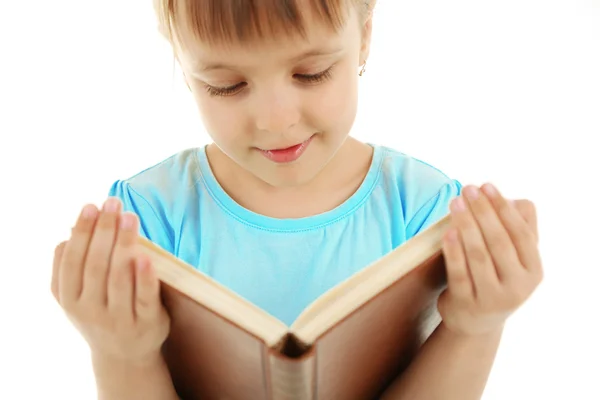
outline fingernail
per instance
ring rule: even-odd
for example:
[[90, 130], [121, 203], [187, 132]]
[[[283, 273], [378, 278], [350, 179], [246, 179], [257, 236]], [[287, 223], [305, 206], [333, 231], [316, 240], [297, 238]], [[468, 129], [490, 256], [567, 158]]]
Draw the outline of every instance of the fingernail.
[[85, 219], [92, 219], [96, 217], [97, 213], [97, 208], [92, 205], [87, 205], [83, 208], [82, 213], [82, 217]]
[[487, 183], [482, 186], [482, 190], [483, 190], [485, 194], [491, 197], [495, 196], [497, 194], [497, 190], [496, 189], [492, 184], [488, 183]]
[[148, 270], [148, 260], [145, 258], [141, 257], [137, 259], [136, 266], [139, 273], [146, 273]]
[[119, 203], [120, 202], [116, 199], [114, 198], [110, 198], [105, 201], [105, 202], [103, 206], [103, 210], [110, 213], [114, 213], [118, 211]]
[[461, 212], [465, 210], [466, 208], [465, 203], [462, 197], [456, 197], [452, 202], [451, 207], [452, 211], [457, 212]]
[[132, 215], [128, 214], [122, 214], [120, 220], [120, 225], [121, 229], [126, 230], [131, 230], [133, 227], [134, 223], [134, 219]]
[[446, 240], [450, 242], [455, 242], [458, 238], [458, 234], [456, 229], [454, 228], [451, 229], [450, 228], [446, 234]]
[[470, 200], [474, 200], [478, 198], [479, 194], [479, 189], [473, 186], [469, 186], [465, 188], [464, 191], [466, 195]]

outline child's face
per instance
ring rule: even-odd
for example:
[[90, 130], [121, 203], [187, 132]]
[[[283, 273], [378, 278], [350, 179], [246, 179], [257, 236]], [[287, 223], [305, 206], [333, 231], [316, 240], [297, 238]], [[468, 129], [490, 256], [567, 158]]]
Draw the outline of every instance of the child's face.
[[[352, 127], [356, 113], [358, 68], [368, 55], [371, 22], [363, 23], [355, 11], [347, 20], [344, 28], [337, 33], [313, 20], [306, 24], [306, 39], [281, 37], [273, 41], [264, 41], [250, 45], [212, 46], [193, 39], [183, 31], [182, 38], [185, 50], [180, 46], [177, 52], [186, 80], [194, 96], [208, 133], [221, 151], [237, 164], [268, 184], [278, 187], [299, 185], [310, 181], [324, 168], [344, 143]], [[298, 152], [290, 151], [285, 154], [265, 154], [264, 150], [287, 148], [308, 141], [298, 158]], [[310, 55], [306, 53], [324, 53]]]

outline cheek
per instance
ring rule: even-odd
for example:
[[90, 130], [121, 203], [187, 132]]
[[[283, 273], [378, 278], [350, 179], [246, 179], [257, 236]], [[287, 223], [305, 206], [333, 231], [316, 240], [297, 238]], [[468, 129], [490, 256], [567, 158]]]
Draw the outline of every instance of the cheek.
[[235, 115], [242, 115], [236, 109], [236, 105], [231, 103], [228, 99], [221, 100], [208, 97], [205, 93], [194, 93], [195, 98], [199, 113], [205, 129], [214, 142], [221, 146], [228, 147], [230, 144], [235, 142], [240, 132], [244, 132], [243, 122], [243, 118], [231, 118]]
[[314, 115], [317, 115], [322, 128], [331, 131], [343, 130], [348, 129], [355, 117], [357, 109], [357, 81], [350, 71], [345, 70], [341, 73], [333, 77], [332, 81], [328, 82], [323, 91], [314, 100], [310, 106]]

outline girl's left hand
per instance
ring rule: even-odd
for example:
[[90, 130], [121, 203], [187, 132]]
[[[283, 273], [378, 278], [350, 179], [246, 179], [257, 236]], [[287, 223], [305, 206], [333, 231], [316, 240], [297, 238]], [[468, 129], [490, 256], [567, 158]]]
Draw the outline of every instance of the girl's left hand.
[[460, 196], [453, 200], [451, 206], [451, 226], [444, 238], [443, 245], [448, 281], [448, 287], [439, 298], [438, 307], [444, 325], [453, 332], [464, 335], [479, 335], [502, 329], [507, 318], [526, 301], [540, 283], [543, 275], [541, 258], [537, 246], [538, 239], [535, 206], [529, 201], [512, 202], [504, 198], [494, 186], [487, 184], [479, 188], [471, 185], [464, 188]]

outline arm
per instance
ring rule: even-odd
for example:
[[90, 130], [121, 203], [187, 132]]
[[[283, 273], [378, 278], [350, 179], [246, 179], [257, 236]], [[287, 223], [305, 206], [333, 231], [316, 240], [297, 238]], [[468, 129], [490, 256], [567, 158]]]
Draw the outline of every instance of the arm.
[[432, 400], [479, 400], [485, 387], [500, 341], [502, 330], [500, 329], [478, 336], [471, 336], [456, 334], [449, 330], [442, 322], [426, 342], [414, 360], [402, 375], [398, 377], [386, 391], [380, 400], [400, 400], [404, 399], [419, 400], [423, 399]]
[[95, 374], [99, 400], [126, 399], [155, 400], [178, 400], [178, 396], [174, 388], [169, 372], [162, 356], [158, 354], [151, 359], [144, 363], [130, 364], [123, 361], [110, 359], [102, 357], [92, 356], [93, 366]]

